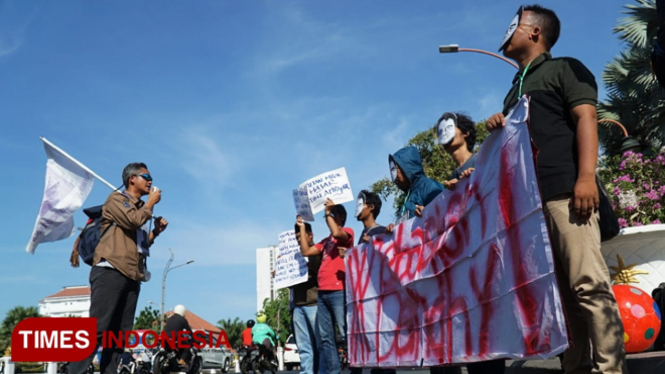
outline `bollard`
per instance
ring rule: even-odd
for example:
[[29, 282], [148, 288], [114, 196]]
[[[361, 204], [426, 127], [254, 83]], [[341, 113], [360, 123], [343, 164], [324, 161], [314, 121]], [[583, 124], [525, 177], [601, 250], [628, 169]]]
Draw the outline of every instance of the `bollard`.
[[238, 373], [240, 372], [239, 364], [238, 355], [236, 355], [234, 361], [235, 372]]
[[15, 374], [15, 364], [11, 361], [11, 357], [2, 357], [0, 360], [2, 362], [3, 370], [3, 374]]
[[46, 374], [57, 374], [57, 368], [58, 364], [55, 362], [48, 362], [47, 365], [47, 369]]
[[284, 351], [283, 346], [282, 348], [281, 345], [277, 347], [278, 365], [278, 370], [280, 371], [284, 371]]

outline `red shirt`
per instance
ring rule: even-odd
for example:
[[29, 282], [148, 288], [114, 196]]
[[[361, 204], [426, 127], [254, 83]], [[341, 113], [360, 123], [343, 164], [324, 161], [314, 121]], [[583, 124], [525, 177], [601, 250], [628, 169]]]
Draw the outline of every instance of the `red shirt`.
[[342, 229], [348, 234], [349, 238], [346, 242], [339, 242], [331, 235], [314, 246], [323, 254], [321, 265], [318, 274], [318, 289], [322, 291], [335, 291], [344, 290], [345, 276], [345, 268], [344, 261], [339, 255], [338, 247], [352, 248], [354, 240], [354, 233], [351, 228], [345, 227]]
[[242, 337], [243, 345], [248, 346], [252, 345], [253, 340], [252, 337], [252, 328], [246, 328], [242, 333]]

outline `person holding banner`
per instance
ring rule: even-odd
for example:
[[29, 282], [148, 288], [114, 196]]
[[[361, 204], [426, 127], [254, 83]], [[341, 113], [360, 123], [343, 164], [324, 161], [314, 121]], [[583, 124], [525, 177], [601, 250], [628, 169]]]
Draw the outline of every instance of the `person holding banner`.
[[530, 131], [533, 142], [538, 149], [536, 166], [544, 214], [550, 237], [563, 303], [566, 309], [573, 344], [564, 354], [562, 365], [565, 373], [589, 373], [593, 370], [603, 373], [626, 373], [623, 327], [606, 264], [600, 252], [599, 197], [595, 177], [598, 152], [597, 115], [597, 86], [593, 74], [578, 60], [571, 58], [553, 58], [549, 52], [559, 37], [560, 22], [554, 11], [536, 5], [519, 8], [501, 44], [504, 55], [518, 63], [520, 69], [513, 79], [513, 86], [505, 98], [503, 111], [492, 116], [485, 122], [489, 131], [498, 130], [506, 125], [505, 116], [524, 94], [530, 97], [529, 113]]
[[347, 214], [344, 206], [335, 204], [330, 198], [325, 203], [325, 219], [331, 234], [313, 247], [308, 241], [305, 229], [305, 224], [301, 216], [297, 216], [296, 224], [300, 227], [300, 238], [299, 242], [302, 256], [312, 256], [322, 254], [322, 260], [318, 275], [317, 322], [321, 347], [318, 352], [322, 355], [322, 362], [325, 367], [319, 369], [327, 374], [340, 374], [340, 367], [335, 332], [335, 324], [343, 339], [346, 340], [345, 293], [345, 265], [340, 253], [339, 247], [347, 248], [353, 246], [354, 238], [354, 233], [352, 229], [344, 226], [346, 222]]
[[[317, 317], [318, 289], [318, 273], [321, 262], [321, 255], [318, 254], [308, 257], [307, 267], [308, 273], [306, 282], [297, 284], [290, 287], [290, 291], [293, 301], [292, 320], [296, 342], [300, 359], [301, 374], [314, 374], [318, 373], [319, 363], [319, 354], [318, 349], [320, 345], [318, 341], [318, 332], [316, 323]], [[310, 246], [314, 246], [313, 233], [310, 223], [305, 222], [303, 226], [295, 224], [295, 235], [299, 243], [303, 235]]]
[[[396, 186], [401, 190], [407, 193], [406, 198], [399, 212], [397, 223], [399, 223], [413, 217], [422, 215], [422, 209], [444, 190], [444, 187], [438, 182], [426, 176], [423, 169], [420, 154], [417, 148], [413, 146], [408, 146], [399, 150], [393, 155], [389, 155], [389, 161], [391, 177]], [[386, 229], [389, 233], [394, 225], [389, 225]]]
[[[476, 141], [476, 132], [475, 124], [469, 116], [459, 113], [446, 112], [438, 119], [436, 127], [436, 141], [453, 159], [456, 166], [449, 180], [443, 183], [446, 189], [450, 190], [455, 189], [460, 179], [467, 178], [475, 168], [476, 155], [473, 151]], [[505, 371], [505, 362], [502, 358], [498, 360], [480, 361], [466, 364], [468, 374], [503, 374]], [[459, 367], [432, 367], [429, 371], [433, 374], [451, 374], [460, 372]]]
[[[151, 219], [154, 206], [161, 201], [161, 191], [152, 185], [152, 177], [144, 163], [130, 163], [123, 170], [122, 177], [125, 190], [111, 192], [102, 209], [101, 237], [96, 249], [90, 274], [91, 294], [90, 317], [97, 318], [97, 339], [100, 346], [104, 331], [111, 331], [115, 333], [132, 330], [141, 281], [146, 281], [147, 270], [145, 264], [148, 249], [158, 235], [167, 228], [168, 222], [163, 218], [155, 218], [154, 229], [149, 232], [143, 230], [145, 224]], [[103, 348], [100, 364], [100, 374], [115, 374], [124, 347]], [[95, 355], [96, 349], [91, 356], [84, 360], [70, 364], [69, 369], [71, 374], [84, 374]], [[143, 202], [140, 197], [148, 195], [147, 201]]]
[[[372, 236], [385, 233], [387, 228], [375, 222], [380, 212], [382, 204], [380, 197], [375, 193], [367, 190], [363, 190], [358, 194], [355, 215], [357, 220], [363, 222], [363, 230], [358, 240], [358, 245], [369, 242]], [[396, 369], [372, 368], [370, 374], [396, 374]], [[353, 374], [361, 374], [363, 368], [351, 367], [349, 371]], [[345, 257], [345, 251], [349, 248], [340, 248], [340, 256]]]

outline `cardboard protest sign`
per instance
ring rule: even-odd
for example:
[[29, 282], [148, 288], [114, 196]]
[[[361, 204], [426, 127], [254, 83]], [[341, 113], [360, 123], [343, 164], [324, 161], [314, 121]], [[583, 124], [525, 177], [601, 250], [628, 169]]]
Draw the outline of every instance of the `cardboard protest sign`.
[[527, 125], [528, 102], [523, 98], [508, 118], [506, 128], [494, 132], [485, 140], [477, 156], [476, 167], [470, 178], [462, 179], [454, 190], [445, 190], [426, 207], [421, 218], [416, 217], [397, 225], [391, 235], [375, 235], [370, 242], [348, 250], [345, 258], [349, 357], [352, 366], [367, 367], [428, 366], [489, 360], [497, 358], [525, 359], [551, 357], [567, 349], [568, 343], [564, 314], [554, 271], [553, 258], [544, 218]]
[[287, 287], [307, 281], [308, 275], [307, 260], [301, 254], [299, 245], [296, 239], [294, 230], [282, 232], [278, 235], [279, 243], [275, 264], [275, 288], [278, 289]]
[[314, 221], [314, 217], [307, 195], [307, 188], [299, 188], [293, 190], [293, 197], [297, 215], [301, 216], [305, 221]]
[[[298, 190], [294, 190], [294, 203], [296, 207], [296, 211], [307, 221], [314, 221], [313, 215], [324, 210], [324, 204], [328, 198], [332, 199], [336, 204], [340, 204], [355, 200], [355, 198], [352, 192], [345, 168], [341, 168], [320, 174], [306, 181], [300, 185]], [[307, 204], [304, 203], [306, 198]]]

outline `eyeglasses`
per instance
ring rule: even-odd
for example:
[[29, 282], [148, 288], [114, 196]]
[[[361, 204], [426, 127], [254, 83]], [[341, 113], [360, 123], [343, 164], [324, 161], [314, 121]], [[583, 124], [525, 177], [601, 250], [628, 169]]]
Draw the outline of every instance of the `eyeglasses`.
[[152, 181], [153, 180], [151, 176], [148, 174], [142, 173], [144, 174], [138, 174], [135, 176], [139, 176], [141, 177], [148, 182]]

